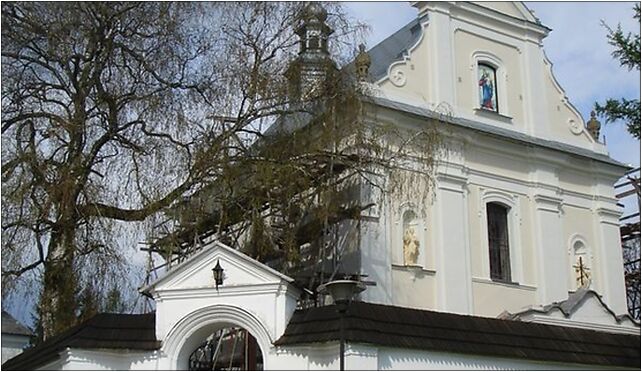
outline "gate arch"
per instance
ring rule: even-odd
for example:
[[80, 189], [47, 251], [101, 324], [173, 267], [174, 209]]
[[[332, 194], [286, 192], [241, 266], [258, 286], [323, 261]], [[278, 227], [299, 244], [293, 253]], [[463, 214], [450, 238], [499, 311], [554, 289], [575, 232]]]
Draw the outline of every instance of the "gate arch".
[[239, 307], [228, 305], [212, 305], [193, 311], [184, 317], [172, 327], [162, 348], [169, 360], [169, 368], [179, 370], [188, 370], [189, 355], [200, 345], [205, 338], [218, 329], [229, 327], [242, 327], [255, 337], [262, 354], [264, 369], [268, 369], [268, 352], [272, 344], [272, 339], [266, 328], [257, 317], [246, 310]]

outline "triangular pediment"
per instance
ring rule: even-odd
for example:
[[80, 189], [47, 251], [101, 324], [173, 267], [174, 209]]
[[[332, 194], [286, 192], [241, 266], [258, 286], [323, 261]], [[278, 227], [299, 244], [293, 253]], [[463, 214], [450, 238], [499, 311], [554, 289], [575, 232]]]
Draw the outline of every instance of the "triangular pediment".
[[252, 286], [294, 282], [292, 279], [236, 250], [219, 242], [213, 242], [208, 244], [192, 257], [173, 268], [163, 276], [145, 288], [141, 289], [142, 292], [150, 294], [170, 290], [209, 288], [215, 288], [216, 286], [212, 270], [218, 262], [223, 269], [224, 283], [225, 288], [245, 286]]

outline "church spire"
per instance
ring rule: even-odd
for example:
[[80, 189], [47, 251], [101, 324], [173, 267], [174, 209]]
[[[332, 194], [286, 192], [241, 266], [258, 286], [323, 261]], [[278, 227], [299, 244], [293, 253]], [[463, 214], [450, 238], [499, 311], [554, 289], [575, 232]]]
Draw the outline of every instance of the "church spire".
[[336, 68], [328, 50], [328, 40], [333, 31], [326, 23], [327, 11], [318, 3], [312, 2], [307, 4], [300, 14], [298, 23], [294, 32], [300, 37], [299, 53], [296, 59], [291, 62], [287, 72], [290, 85], [289, 91], [291, 100], [296, 101], [309, 99], [320, 96], [330, 72]]

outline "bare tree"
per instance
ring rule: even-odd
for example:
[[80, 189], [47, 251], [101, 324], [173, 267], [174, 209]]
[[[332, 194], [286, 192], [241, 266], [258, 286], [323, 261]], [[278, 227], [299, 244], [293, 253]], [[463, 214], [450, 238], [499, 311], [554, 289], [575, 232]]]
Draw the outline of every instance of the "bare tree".
[[[116, 255], [104, 238], [109, 228], [109, 219], [128, 221], [141, 220], [163, 208], [207, 177], [208, 168], [204, 161], [216, 147], [209, 145], [199, 105], [207, 105], [211, 89], [208, 85], [215, 76], [214, 67], [204, 59], [214, 46], [197, 23], [201, 5], [162, 3], [4, 3], [2, 7], [2, 107], [3, 253], [12, 261], [3, 261], [3, 280], [41, 266], [44, 270], [39, 313], [46, 337], [74, 324], [79, 279], [90, 269], [76, 265], [83, 256], [102, 257]], [[174, 163], [175, 168], [160, 166]]]
[[[223, 241], [284, 272], [301, 274], [308, 283], [299, 283], [313, 290], [326, 278], [337, 275], [355, 274], [358, 268], [345, 265], [351, 252], [358, 234], [362, 210], [382, 206], [383, 196], [408, 193], [409, 189], [425, 198], [432, 194], [432, 171], [441, 145], [434, 127], [406, 128], [384, 124], [376, 117], [377, 110], [368, 97], [374, 93], [352, 64], [339, 69], [331, 57], [326, 42], [333, 31], [324, 24], [326, 17], [325, 10], [313, 6], [304, 8], [295, 21], [295, 31], [299, 38], [299, 56], [288, 56], [287, 81], [279, 80], [275, 75], [262, 81], [272, 81], [288, 87], [288, 104], [267, 131], [255, 124], [241, 135], [229, 139], [228, 147], [220, 154], [227, 159], [220, 164], [225, 164], [216, 180], [170, 211], [168, 234], [153, 242], [149, 251], [161, 254], [168, 264], [184, 259], [200, 246], [199, 242], [205, 238]], [[248, 29], [253, 22], [242, 22], [238, 29], [229, 30], [243, 47], [253, 44], [244, 38], [255, 33]], [[230, 127], [239, 123], [237, 117], [219, 117], [220, 125]], [[350, 35], [343, 26], [339, 31], [340, 35]], [[240, 101], [252, 99], [245, 92]], [[369, 58], [361, 52], [357, 61]], [[350, 60], [354, 59], [354, 47], [348, 55]], [[252, 55], [248, 50], [241, 55]]]
[[[190, 209], [179, 219], [191, 234], [200, 232], [201, 225], [215, 226], [219, 236], [245, 242], [245, 250], [264, 261], [276, 247], [287, 256], [286, 262], [296, 262], [302, 236], [315, 228], [306, 222], [314, 212], [326, 225], [339, 215], [349, 213], [352, 207], [341, 203], [339, 188], [349, 179], [371, 182], [378, 169], [397, 168], [411, 152], [429, 167], [418, 173], [429, 176], [435, 136], [413, 132], [403, 133], [364, 120], [362, 92], [346, 69], [341, 70], [329, 59], [319, 89], [292, 94], [293, 75], [301, 74], [289, 63], [300, 55], [300, 39], [294, 32], [310, 17], [309, 7], [299, 3], [2, 3], [2, 183], [3, 285], [32, 270], [42, 270], [42, 293], [38, 310], [45, 338], [73, 325], [77, 317], [95, 308], [90, 298], [106, 290], [95, 287], [95, 275], [109, 275], [121, 253], [115, 247], [117, 221], [156, 221], [166, 209], [175, 214], [188, 199]], [[329, 52], [341, 56], [339, 64], [353, 57], [355, 34], [363, 28], [346, 17], [339, 4], [329, 3], [327, 21], [334, 30]], [[267, 126], [291, 129], [266, 131]], [[383, 145], [382, 137], [397, 139]]]

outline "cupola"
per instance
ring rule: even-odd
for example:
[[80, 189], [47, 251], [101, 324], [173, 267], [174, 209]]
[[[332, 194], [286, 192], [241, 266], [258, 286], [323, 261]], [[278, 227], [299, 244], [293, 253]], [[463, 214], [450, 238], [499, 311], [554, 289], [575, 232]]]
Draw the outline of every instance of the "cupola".
[[367, 82], [369, 78], [369, 68], [371, 64], [371, 59], [367, 52], [366, 53], [366, 48], [364, 44], [359, 44], [359, 52], [355, 60], [355, 64], [357, 80], [361, 82]]
[[289, 94], [292, 101], [300, 102], [316, 98], [321, 96], [330, 73], [336, 70], [336, 66], [328, 50], [328, 40], [333, 31], [326, 23], [327, 12], [320, 3], [308, 3], [302, 10], [294, 31], [300, 39], [298, 56], [291, 63], [286, 73], [289, 80]]

